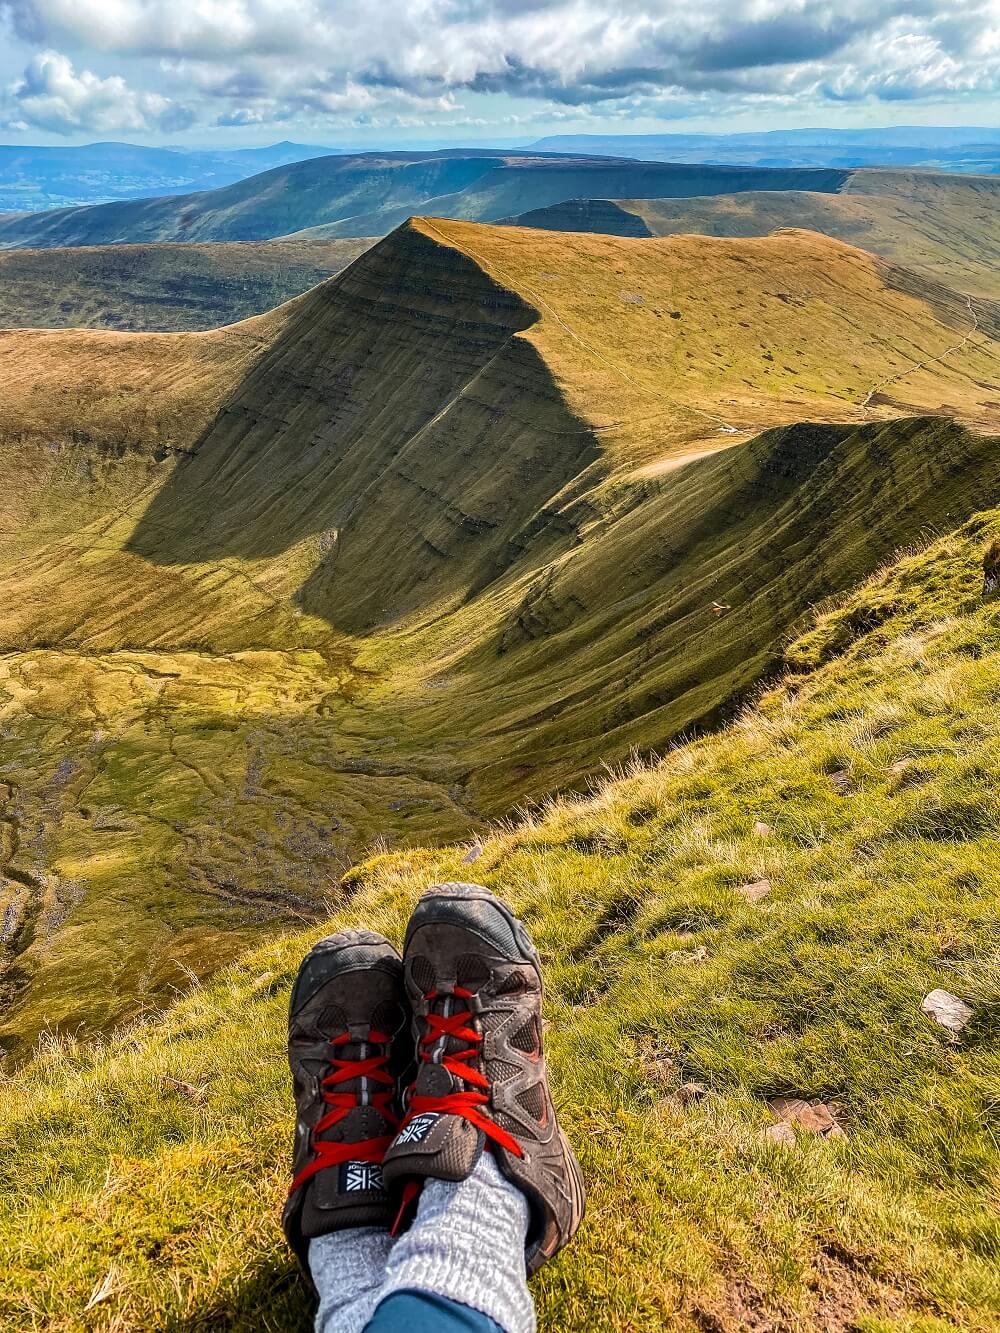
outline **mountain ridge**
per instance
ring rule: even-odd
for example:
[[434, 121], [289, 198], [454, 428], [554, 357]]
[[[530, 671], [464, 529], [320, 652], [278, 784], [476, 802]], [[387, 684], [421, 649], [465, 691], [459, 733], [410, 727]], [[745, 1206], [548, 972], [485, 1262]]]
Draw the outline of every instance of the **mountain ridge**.
[[[423, 153], [392, 152], [319, 158], [283, 166], [214, 191], [160, 199], [147, 199], [28, 215], [0, 221], [0, 246], [56, 246], [192, 240], [261, 240], [323, 227], [322, 236], [361, 236], [386, 233], [413, 214], [449, 214], [476, 220], [491, 220], [581, 193], [622, 194], [703, 194], [705, 189], [788, 188], [796, 181], [801, 188], [838, 189], [849, 173], [823, 169], [779, 170], [621, 162], [606, 158], [527, 156], [501, 151], [446, 150]], [[580, 191], [581, 180], [601, 183], [597, 189]]]
[[186, 969], [209, 972], [265, 932], [334, 905], [344, 865], [381, 837], [411, 843], [459, 837], [522, 801], [591, 780], [597, 735], [605, 762], [660, 748], [691, 727], [716, 725], [779, 661], [783, 639], [812, 603], [850, 586], [925, 528], [970, 512], [997, 481], [997, 409], [988, 387], [997, 347], [989, 304], [973, 328], [965, 301], [812, 232], [741, 241], [684, 237], [649, 242], [416, 219], [362, 255], [348, 270], [268, 315], [206, 334], [17, 331], [0, 335], [1, 461], [10, 484], [0, 505], [0, 585], [5, 604], [1, 714], [8, 737], [5, 867], [7, 1047], [22, 1054], [47, 1023], [103, 1028], [178, 984]]

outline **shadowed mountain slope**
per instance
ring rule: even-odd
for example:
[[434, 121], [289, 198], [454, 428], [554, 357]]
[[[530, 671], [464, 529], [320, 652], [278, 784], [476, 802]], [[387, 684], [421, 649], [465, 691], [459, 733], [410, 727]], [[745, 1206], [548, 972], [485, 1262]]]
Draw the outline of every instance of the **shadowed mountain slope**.
[[37, 250], [0, 250], [0, 329], [81, 327], [145, 332], [213, 329], [268, 311], [342, 270], [369, 246], [369, 239], [338, 241], [280, 241], [255, 243], [124, 246]]
[[7, 1003], [3, 1038], [18, 1050], [47, 1022], [102, 1025], [159, 997], [187, 967], [203, 973], [259, 930], [324, 907], [348, 859], [381, 835], [411, 842], [458, 835], [523, 800], [587, 780], [598, 764], [664, 745], [683, 730], [716, 720], [778, 662], [783, 638], [814, 601], [850, 586], [925, 529], [972, 513], [999, 482], [996, 311], [811, 232], [748, 240], [683, 237], [646, 241], [415, 219], [342, 273], [269, 315], [210, 334], [25, 332], [0, 336], [5, 491], [2, 506], [3, 685]]
[[260, 240], [321, 227], [320, 235], [356, 237], [385, 233], [416, 212], [481, 220], [496, 219], [580, 195], [660, 197], [768, 189], [837, 190], [849, 174], [835, 170], [795, 171], [697, 166], [479, 151], [452, 150], [438, 153], [392, 153], [328, 157], [283, 166], [224, 188], [176, 197], [131, 201], [0, 219], [0, 247], [101, 245], [158, 241], [215, 241]]
[[658, 236], [690, 233], [737, 237], [761, 236], [779, 228], [807, 228], [827, 234], [922, 273], [965, 293], [1000, 299], [1000, 177], [931, 176], [911, 173], [866, 171], [853, 173], [839, 195], [805, 191], [757, 191], [681, 200], [625, 199], [573, 199], [511, 219], [515, 225], [629, 236]]

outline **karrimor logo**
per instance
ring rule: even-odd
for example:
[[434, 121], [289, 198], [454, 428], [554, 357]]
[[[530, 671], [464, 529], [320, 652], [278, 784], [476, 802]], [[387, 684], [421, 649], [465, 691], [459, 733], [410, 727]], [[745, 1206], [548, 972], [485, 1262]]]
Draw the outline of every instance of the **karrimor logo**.
[[438, 1113], [423, 1113], [417, 1116], [404, 1127], [396, 1138], [396, 1144], [402, 1145], [420, 1143], [427, 1137], [434, 1125], [440, 1117]]
[[383, 1173], [381, 1164], [361, 1161], [348, 1161], [342, 1165], [340, 1183], [342, 1192], [370, 1191], [383, 1189]]

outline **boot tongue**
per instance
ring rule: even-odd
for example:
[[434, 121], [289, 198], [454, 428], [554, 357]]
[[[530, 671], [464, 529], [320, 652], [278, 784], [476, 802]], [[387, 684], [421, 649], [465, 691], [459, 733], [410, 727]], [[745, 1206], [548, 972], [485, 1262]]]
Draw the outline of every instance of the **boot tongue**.
[[[420, 1095], [443, 1096], [456, 1091], [462, 1091], [466, 1086], [465, 1081], [446, 1068], [443, 1063], [446, 1057], [469, 1051], [471, 1043], [464, 1039], [443, 1034], [423, 1047], [424, 1056], [417, 1073], [416, 1090]], [[428, 1006], [428, 1011], [445, 1017], [468, 1012], [468, 1000], [446, 993], [436, 997]], [[475, 1061], [461, 1061], [474, 1068], [478, 1068], [478, 1053]], [[462, 1024], [471, 1028], [473, 1021], [471, 1016]]]

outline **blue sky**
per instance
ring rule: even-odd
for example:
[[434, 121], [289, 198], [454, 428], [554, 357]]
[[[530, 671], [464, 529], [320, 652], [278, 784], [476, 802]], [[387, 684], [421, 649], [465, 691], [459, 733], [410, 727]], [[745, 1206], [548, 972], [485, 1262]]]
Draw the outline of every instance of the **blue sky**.
[[951, 4], [893, 0], [619, 0], [614, 6], [589, 0], [374, 0], [362, 6], [334, 0], [0, 0], [0, 140], [8, 142], [79, 142], [110, 138], [152, 143], [262, 143], [284, 138], [349, 147], [437, 141], [520, 143], [550, 133], [712, 132], [821, 125], [868, 126], [903, 123], [1000, 124], [1000, 0], [959, 0]]

